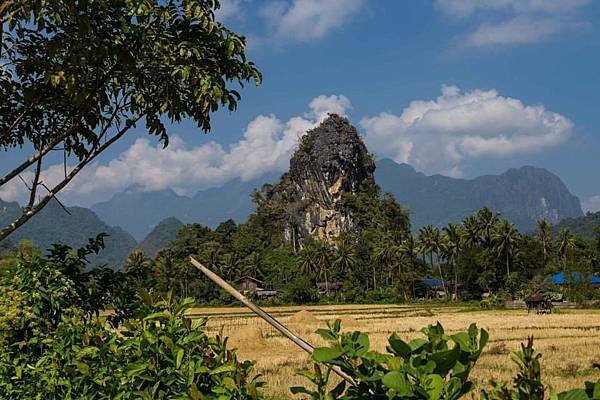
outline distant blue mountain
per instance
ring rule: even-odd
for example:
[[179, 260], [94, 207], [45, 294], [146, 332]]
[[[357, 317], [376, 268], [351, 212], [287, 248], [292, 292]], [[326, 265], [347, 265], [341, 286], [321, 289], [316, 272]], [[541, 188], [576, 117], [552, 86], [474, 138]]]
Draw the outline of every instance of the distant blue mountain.
[[[29, 221], [14, 232], [5, 240], [7, 244], [1, 243], [5, 246], [13, 246], [22, 240], [30, 240], [44, 252], [55, 243], [67, 244], [73, 248], [78, 248], [86, 244], [89, 238], [95, 237], [103, 232], [109, 235], [105, 240], [106, 248], [97, 256], [89, 257], [92, 266], [105, 264], [110, 267], [116, 269], [120, 268], [122, 262], [137, 245], [136, 240], [122, 228], [109, 226], [90, 210], [82, 207], [68, 207], [66, 212], [57, 201], [53, 200]], [[21, 206], [15, 202], [5, 202], [0, 199], [0, 226], [6, 226], [21, 214]]]
[[417, 171], [409, 165], [396, 163], [388, 158], [378, 161], [375, 176], [377, 182], [384, 191], [392, 193], [401, 204], [410, 210], [413, 229], [429, 224], [441, 227], [449, 222], [459, 222], [464, 218], [484, 206], [501, 213], [503, 217], [507, 218], [523, 231], [532, 230], [541, 217], [554, 224], [565, 218], [575, 218], [583, 215], [579, 198], [571, 194], [560, 178], [545, 169], [528, 166], [510, 169], [501, 175], [487, 175], [468, 180], [452, 178], [440, 175], [428, 176]]
[[275, 175], [268, 175], [257, 179], [245, 182], [238, 179], [233, 180], [221, 186], [200, 191], [192, 197], [180, 196], [170, 189], [155, 191], [144, 191], [138, 187], [132, 187], [116, 194], [108, 201], [93, 205], [91, 209], [105, 221], [109, 224], [119, 226], [131, 233], [138, 241], [142, 241], [160, 222], [169, 217], [174, 217], [185, 224], [196, 222], [215, 228], [219, 223], [231, 218], [237, 222], [244, 222], [247, 217], [254, 209], [254, 205], [251, 199], [251, 193], [256, 189], [260, 189], [264, 183], [272, 182], [279, 176]]
[[[554, 224], [565, 218], [575, 218], [583, 216], [579, 199], [571, 194], [559, 177], [544, 169], [527, 166], [509, 170], [502, 174], [481, 176], [474, 179], [458, 179], [440, 175], [428, 176], [417, 171], [410, 165], [397, 163], [388, 159], [378, 161], [374, 177], [383, 191], [392, 193], [401, 204], [410, 210], [413, 229], [429, 224], [442, 226], [450, 222], [458, 222], [485, 205], [514, 222], [523, 231], [533, 230], [538, 219], [545, 218]], [[277, 175], [270, 175], [246, 182], [236, 179], [222, 186], [201, 191], [192, 197], [181, 196], [169, 189], [159, 191], [147, 192], [135, 187], [114, 195], [111, 200], [92, 206], [92, 210], [110, 225], [119, 226], [131, 233], [140, 241], [161, 221], [169, 217], [174, 217], [184, 223], [196, 222], [213, 227], [230, 218], [242, 223], [255, 208], [250, 196], [253, 190], [259, 189], [263, 184], [276, 181]]]

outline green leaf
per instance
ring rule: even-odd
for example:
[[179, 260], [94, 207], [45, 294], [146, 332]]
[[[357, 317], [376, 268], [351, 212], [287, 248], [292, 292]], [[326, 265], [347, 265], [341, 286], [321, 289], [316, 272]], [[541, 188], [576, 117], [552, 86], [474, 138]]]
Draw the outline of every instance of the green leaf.
[[430, 400], [439, 400], [443, 392], [444, 381], [443, 381], [442, 377], [436, 374], [432, 374], [427, 376], [425, 383], [425, 389], [428, 394]]
[[337, 335], [334, 334], [331, 330], [327, 329], [319, 329], [315, 332], [324, 339], [329, 341], [333, 341], [337, 339]]
[[460, 349], [466, 352], [472, 352], [473, 348], [472, 350], [471, 338], [468, 333], [464, 332], [460, 332], [451, 336], [452, 340], [461, 347], [460, 348]]
[[393, 353], [402, 357], [405, 358], [409, 356], [413, 350], [409, 344], [400, 339], [396, 333], [395, 333], [390, 336], [388, 340], [389, 346]]
[[434, 361], [436, 365], [434, 372], [442, 376], [446, 376], [448, 372], [453, 369], [457, 362], [460, 356], [460, 350], [458, 346], [457, 346], [452, 350], [434, 353], [430, 355], [430, 360]]
[[386, 387], [394, 390], [399, 396], [404, 397], [412, 396], [413, 392], [412, 386], [405, 376], [405, 374], [399, 371], [392, 371], [384, 375], [382, 379], [382, 384]]
[[177, 353], [176, 360], [176, 367], [178, 370], [181, 366], [182, 361], [185, 353], [184, 350], [185, 349], [180, 348]]
[[329, 362], [341, 357], [346, 351], [338, 347], [333, 348], [327, 347], [318, 347], [320, 348], [315, 348], [312, 355], [314, 360], [318, 362]]
[[583, 389], [576, 389], [571, 391], [563, 392], [558, 394], [558, 400], [591, 400]]
[[211, 375], [218, 375], [216, 374], [235, 372], [237, 369], [236, 365], [230, 363], [221, 366], [217, 368], [210, 372]]

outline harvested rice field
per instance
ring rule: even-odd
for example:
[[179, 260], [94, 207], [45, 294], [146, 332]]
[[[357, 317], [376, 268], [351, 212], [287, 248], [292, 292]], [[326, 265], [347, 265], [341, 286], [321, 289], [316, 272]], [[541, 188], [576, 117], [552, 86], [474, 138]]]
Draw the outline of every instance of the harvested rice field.
[[[519, 345], [530, 335], [534, 336], [536, 349], [543, 353], [542, 364], [545, 383], [560, 391], [582, 386], [586, 380], [596, 380], [600, 378], [598, 370], [593, 368], [593, 363], [600, 363], [600, 310], [562, 309], [551, 315], [527, 314], [526, 310], [483, 310], [458, 306], [368, 305], [280, 307], [265, 309], [271, 314], [315, 346], [326, 345], [314, 332], [318, 327], [324, 327], [327, 321], [342, 319], [342, 330], [360, 330], [369, 334], [372, 348], [384, 352], [388, 335], [396, 331], [404, 340], [419, 337], [421, 327], [440, 321], [448, 334], [464, 330], [473, 322], [490, 332], [490, 341], [471, 376], [480, 385], [491, 379], [510, 380], [515, 370], [510, 353], [519, 349]], [[310, 357], [273, 328], [244, 308], [204, 308], [193, 310], [193, 317], [209, 316], [208, 328], [213, 334], [221, 331], [230, 338], [230, 345], [237, 348], [240, 358], [256, 360], [256, 370], [268, 384], [266, 391], [271, 398], [278, 399], [292, 398], [288, 387], [307, 383], [304, 379], [294, 375], [297, 371], [310, 366]]]

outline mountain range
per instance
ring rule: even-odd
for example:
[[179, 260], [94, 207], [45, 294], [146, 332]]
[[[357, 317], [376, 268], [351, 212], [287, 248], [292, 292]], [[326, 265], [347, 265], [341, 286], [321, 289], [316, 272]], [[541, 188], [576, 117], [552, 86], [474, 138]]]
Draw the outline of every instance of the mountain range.
[[171, 189], [155, 191], [145, 191], [138, 186], [134, 186], [114, 195], [110, 200], [93, 205], [91, 208], [99, 217], [110, 225], [120, 226], [126, 229], [139, 241], [143, 240], [159, 222], [172, 216], [185, 223], [198, 222], [211, 227], [215, 227], [220, 223], [230, 218], [238, 222], [243, 222], [254, 209], [254, 205], [250, 197], [251, 192], [263, 185], [276, 179], [278, 175], [266, 175], [258, 179], [244, 182], [239, 179], [232, 180], [222, 186], [201, 191], [190, 197], [179, 195]]
[[378, 161], [375, 173], [376, 181], [384, 191], [394, 194], [398, 202], [410, 210], [413, 229], [429, 224], [440, 227], [450, 222], [458, 222], [482, 207], [487, 206], [512, 222], [522, 231], [529, 231], [535, 228], [537, 221], [543, 217], [554, 225], [565, 218], [575, 218], [583, 216], [580, 201], [576, 196], [572, 195], [559, 177], [545, 169], [528, 166], [510, 169], [499, 175], [486, 175], [471, 179], [460, 179], [439, 175], [428, 176], [416, 170], [408, 164], [398, 164], [388, 158]]
[[[441, 227], [449, 222], [458, 222], [485, 205], [509, 219], [522, 231], [532, 230], [539, 219], [544, 218], [554, 224], [565, 218], [575, 218], [583, 216], [579, 199], [571, 194], [559, 177], [545, 169], [528, 166], [509, 170], [499, 175], [486, 175], [471, 179], [460, 179], [439, 175], [425, 175], [407, 164], [399, 164], [387, 158], [376, 162], [375, 179], [383, 191], [392, 193], [399, 203], [410, 210], [413, 230], [429, 224]], [[169, 189], [158, 191], [145, 192], [138, 188], [131, 188], [115, 195], [108, 201], [91, 206], [94, 212], [110, 225], [118, 225], [130, 232], [140, 241], [162, 220], [172, 216], [184, 223], [198, 222], [213, 227], [230, 218], [238, 222], [243, 222], [254, 207], [250, 194], [265, 183], [276, 181], [276, 176], [270, 175], [246, 182], [237, 179], [219, 187], [199, 192], [193, 197], [180, 196]]]
[[[69, 215], [55, 200], [9, 238], [11, 243], [17, 243], [22, 239], [30, 239], [44, 250], [52, 243], [61, 242], [77, 248], [90, 238], [103, 231], [110, 235], [106, 241], [106, 249], [92, 263], [118, 266], [134, 248], [141, 247], [150, 256], [175, 237], [177, 230], [184, 224], [195, 222], [214, 227], [229, 218], [242, 223], [254, 209], [251, 193], [265, 184], [277, 180], [277, 175], [269, 175], [250, 181], [233, 180], [222, 186], [200, 191], [192, 197], [179, 195], [172, 190], [146, 191], [139, 187], [132, 187], [113, 196], [110, 200], [93, 205], [90, 209], [79, 207], [67, 207]], [[499, 175], [486, 175], [471, 179], [460, 179], [439, 175], [426, 175], [405, 164], [399, 164], [387, 158], [376, 162], [375, 179], [383, 191], [392, 193], [401, 205], [409, 209], [413, 231], [427, 224], [442, 226], [450, 222], [458, 222], [483, 206], [487, 206], [515, 223], [521, 231], [533, 230], [538, 219], [545, 218], [555, 225], [562, 220], [584, 217], [579, 199], [571, 194], [559, 177], [544, 169], [527, 166], [509, 170]], [[18, 203], [0, 201], [0, 225], [5, 226], [19, 214], [21, 209]]]
[[[136, 239], [122, 228], [109, 226], [90, 210], [82, 207], [68, 207], [64, 210], [56, 200], [52, 200], [39, 213], [9, 236], [8, 241], [15, 244], [22, 240], [29, 240], [35, 243], [41, 250], [47, 250], [55, 243], [66, 244], [74, 248], [78, 248], [86, 244], [89, 238], [95, 237], [100, 233], [104, 232], [109, 235], [105, 240], [106, 249], [97, 256], [89, 257], [90, 264], [94, 266], [105, 264], [110, 267], [116, 268], [129, 254], [137, 245]], [[0, 226], [6, 226], [21, 215], [21, 206], [16, 202], [5, 202], [0, 199]]]

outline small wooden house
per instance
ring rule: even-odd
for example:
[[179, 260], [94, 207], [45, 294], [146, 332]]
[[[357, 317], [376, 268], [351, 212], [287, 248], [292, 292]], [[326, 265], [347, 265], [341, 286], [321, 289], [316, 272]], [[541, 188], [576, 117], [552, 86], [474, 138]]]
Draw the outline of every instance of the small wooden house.
[[277, 295], [277, 291], [267, 285], [262, 281], [256, 278], [248, 276], [243, 276], [234, 282], [237, 290], [243, 293], [254, 293], [260, 297], [269, 297]]
[[338, 291], [341, 290], [342, 286], [342, 282], [316, 282], [316, 287], [319, 292], [319, 293], [326, 294], [330, 294]]
[[551, 314], [553, 306], [551, 300], [542, 294], [541, 293], [537, 293], [531, 295], [525, 299], [525, 301], [527, 308], [529, 314], [530, 311], [534, 311], [538, 314]]
[[235, 281], [235, 285], [237, 290], [241, 292], [253, 291], [262, 290], [264, 286], [264, 282], [258, 279], [248, 276], [243, 276]]

